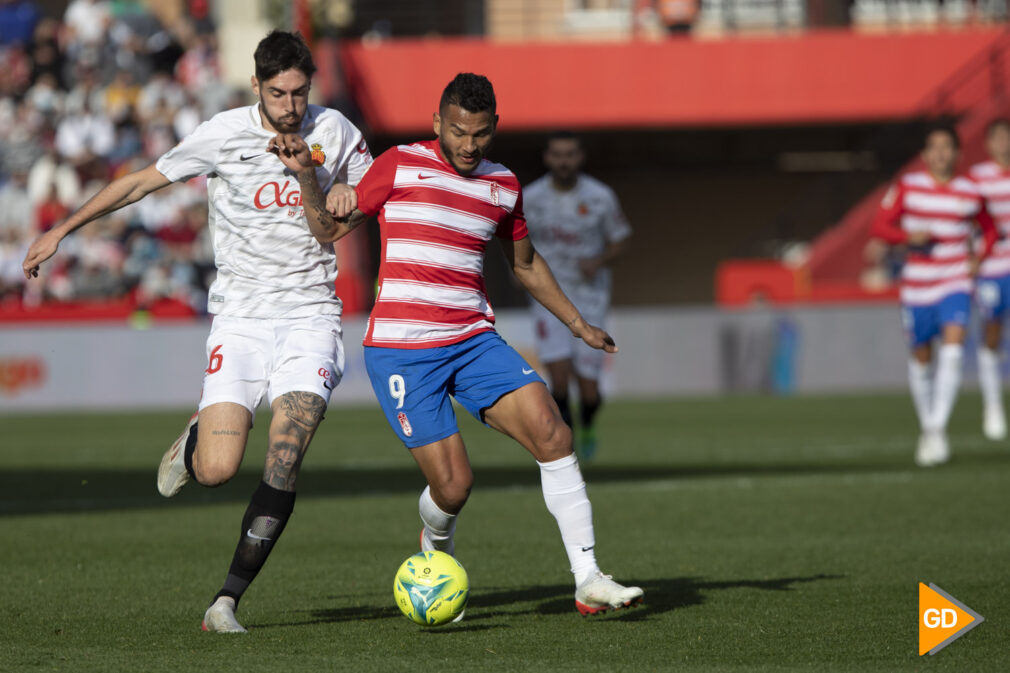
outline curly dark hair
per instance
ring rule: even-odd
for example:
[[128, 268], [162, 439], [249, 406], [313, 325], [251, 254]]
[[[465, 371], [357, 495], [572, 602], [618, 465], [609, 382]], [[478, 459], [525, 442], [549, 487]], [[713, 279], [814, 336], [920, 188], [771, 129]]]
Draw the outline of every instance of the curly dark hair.
[[274, 30], [259, 42], [254, 54], [256, 78], [262, 83], [289, 69], [296, 68], [304, 73], [310, 79], [316, 70], [310, 50], [300, 33]]
[[496, 100], [492, 84], [485, 76], [472, 73], [459, 73], [445, 88], [442, 94], [439, 105], [440, 114], [449, 105], [456, 105], [472, 113], [489, 111], [493, 116], [496, 112]]
[[960, 149], [961, 144], [960, 139], [955, 126], [951, 121], [945, 120], [936, 120], [927, 124], [925, 132], [923, 136], [925, 142], [933, 133], [943, 133], [948, 135], [951, 139], [955, 149]]
[[1010, 130], [1010, 119], [1003, 117], [998, 117], [989, 121], [986, 127], [986, 134], [987, 136], [993, 133], [997, 129], [1001, 127]]

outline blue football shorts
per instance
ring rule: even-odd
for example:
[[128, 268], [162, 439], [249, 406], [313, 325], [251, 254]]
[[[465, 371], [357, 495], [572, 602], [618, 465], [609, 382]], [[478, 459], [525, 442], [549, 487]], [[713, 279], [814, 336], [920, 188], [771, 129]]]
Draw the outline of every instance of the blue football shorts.
[[930, 342], [934, 338], [940, 335], [944, 326], [950, 324], [967, 325], [970, 313], [970, 296], [966, 293], [957, 293], [947, 296], [935, 304], [920, 306], [914, 306], [904, 305], [903, 310], [903, 317], [910, 345], [913, 348]]
[[415, 448], [446, 438], [459, 431], [450, 396], [483, 423], [483, 412], [506, 394], [531, 383], [543, 381], [530, 365], [494, 331], [487, 331], [451, 345], [424, 349], [410, 349], [367, 346], [363, 349], [366, 368], [377, 398], [391, 427], [407, 448]]
[[976, 303], [983, 321], [1001, 320], [1005, 317], [1010, 306], [1010, 275], [993, 278], [978, 278], [976, 285]]

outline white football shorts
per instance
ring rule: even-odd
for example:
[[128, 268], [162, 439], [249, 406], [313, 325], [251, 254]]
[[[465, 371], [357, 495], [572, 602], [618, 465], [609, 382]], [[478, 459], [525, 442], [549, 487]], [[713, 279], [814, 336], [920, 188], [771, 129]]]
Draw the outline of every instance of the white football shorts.
[[[582, 340], [573, 336], [570, 329], [541, 304], [534, 302], [532, 306], [532, 314], [537, 355], [542, 364], [572, 359], [573, 368], [577, 375], [585, 379], [599, 380], [602, 368], [605, 352], [591, 347]], [[581, 311], [584, 319], [591, 324], [605, 329], [605, 312]]]
[[222, 402], [232, 402], [246, 407], [253, 414], [265, 396], [269, 404], [285, 393], [298, 391], [316, 394], [328, 402], [332, 391], [340, 382], [345, 367], [340, 316], [321, 315], [306, 318], [284, 319], [245, 318], [222, 316], [215, 317], [206, 343], [207, 359], [200, 409]]

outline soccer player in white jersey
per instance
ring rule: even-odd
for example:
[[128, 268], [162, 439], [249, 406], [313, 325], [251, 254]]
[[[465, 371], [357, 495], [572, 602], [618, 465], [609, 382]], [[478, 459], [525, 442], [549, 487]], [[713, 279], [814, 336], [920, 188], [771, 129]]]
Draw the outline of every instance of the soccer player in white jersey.
[[[445, 88], [432, 124], [438, 139], [395, 147], [380, 155], [356, 188], [336, 185], [324, 204], [322, 193], [309, 184], [315, 181], [304, 142], [293, 135], [282, 156], [299, 177], [311, 226], [328, 230], [333, 241], [346, 234], [367, 216], [379, 214], [382, 244], [378, 294], [365, 337], [365, 360], [373, 388], [392, 428], [410, 451], [428, 481], [419, 501], [422, 549], [453, 552], [457, 516], [469, 496], [473, 478], [466, 450], [457, 426], [450, 395], [483, 423], [519, 441], [539, 463], [546, 506], [557, 520], [574, 577], [576, 607], [583, 615], [630, 606], [643, 598], [641, 588], [622, 586], [600, 571], [596, 561], [592, 510], [572, 444], [572, 436], [546, 386], [531, 366], [493, 330], [494, 315], [484, 291], [483, 261], [488, 242], [497, 237], [519, 281], [579, 338], [594, 348], [617, 351], [607, 332], [588, 324], [557, 284], [548, 266], [530, 243], [523, 214], [521, 187], [511, 170], [485, 159], [498, 122], [493, 87], [485, 77], [467, 73], [459, 75]], [[330, 212], [349, 221], [336, 221]]]
[[1010, 119], [996, 119], [988, 125], [986, 137], [986, 148], [991, 160], [977, 164], [971, 168], [969, 174], [976, 182], [986, 201], [987, 209], [994, 219], [1000, 239], [993, 248], [992, 254], [981, 264], [977, 283], [976, 300], [982, 319], [982, 338], [978, 353], [979, 380], [983, 401], [983, 431], [986, 437], [993, 440], [1006, 439], [1007, 425], [1003, 403], [1000, 349], [1003, 335], [1003, 325], [1010, 310]]
[[200, 126], [153, 165], [113, 181], [62, 224], [39, 237], [29, 248], [23, 267], [27, 277], [37, 275], [40, 264], [55, 253], [61, 240], [74, 230], [175, 181], [207, 174], [210, 223], [218, 275], [209, 292], [209, 311], [215, 315], [208, 341], [203, 391], [197, 412], [165, 455], [158, 472], [158, 489], [166, 498], [175, 495], [190, 478], [205, 486], [218, 486], [234, 476], [240, 465], [256, 409], [265, 395], [272, 409], [264, 474], [242, 519], [239, 540], [225, 582], [204, 615], [204, 631], [245, 632], [235, 616], [237, 603], [262, 566], [293, 512], [296, 479], [303, 456], [343, 370], [341, 302], [334, 294], [336, 263], [332, 242], [318, 239], [306, 222], [298, 182], [276, 155], [278, 134], [295, 134], [309, 147], [310, 172], [327, 191], [334, 182], [357, 184], [372, 160], [360, 132], [338, 111], [307, 104], [314, 67], [310, 51], [298, 34], [274, 31], [260, 42], [255, 53], [256, 73], [251, 82], [259, 104], [222, 112]]
[[[609, 266], [625, 249], [631, 230], [612, 189], [594, 178], [581, 172], [584, 161], [584, 153], [580, 137], [563, 130], [549, 137], [543, 157], [549, 173], [523, 188], [524, 207], [530, 238], [553, 272], [561, 288], [589, 323], [604, 326], [610, 302], [611, 274]], [[573, 337], [569, 329], [537, 301], [531, 306], [538, 357], [546, 368], [552, 394], [566, 423], [574, 427], [569, 401], [569, 389], [573, 374], [578, 387], [580, 412], [576, 446], [581, 458], [588, 459], [594, 455], [598, 443], [593, 424], [602, 402], [599, 385], [604, 353]]]
[[[927, 134], [922, 156], [927, 170], [903, 174], [885, 196], [872, 230], [873, 235], [893, 245], [906, 245], [907, 251], [901, 279], [900, 295], [912, 357], [909, 361], [909, 383], [921, 430], [914, 460], [921, 466], [931, 466], [946, 462], [950, 454], [946, 429], [960, 386], [964, 340], [976, 270], [995, 240], [995, 231], [977, 186], [971, 179], [955, 174], [959, 144], [954, 128], [939, 125]], [[982, 228], [985, 243], [981, 250], [972, 251], [975, 222]], [[933, 355], [933, 343], [937, 338], [941, 341], [936, 360], [935, 375], [930, 372]]]

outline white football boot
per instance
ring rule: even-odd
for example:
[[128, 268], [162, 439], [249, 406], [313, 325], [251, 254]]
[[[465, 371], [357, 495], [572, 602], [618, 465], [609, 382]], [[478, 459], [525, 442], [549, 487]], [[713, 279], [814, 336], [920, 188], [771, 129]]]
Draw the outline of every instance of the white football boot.
[[936, 433], [936, 445], [933, 456], [933, 466], [949, 462], [951, 453], [947, 434], [941, 431]]
[[237, 622], [235, 615], [235, 602], [233, 598], [226, 596], [221, 596], [207, 609], [202, 625], [202, 631], [221, 633], [247, 633], [247, 629]]
[[642, 601], [645, 592], [640, 587], [626, 587], [613, 581], [611, 575], [605, 575], [598, 570], [578, 586], [575, 593], [575, 601], [577, 610], [584, 616], [602, 613], [610, 609], [620, 609], [632, 606]]
[[160, 494], [165, 497], [174, 497], [191, 478], [185, 467], [185, 447], [191, 428], [198, 422], [199, 411], [192, 415], [183, 432], [164, 454], [159, 467], [157, 477], [157, 485]]
[[928, 431], [921, 434], [918, 443], [915, 456], [915, 463], [920, 467], [932, 467], [949, 461], [950, 457], [949, 443], [945, 433], [938, 431]]
[[1007, 425], [1003, 408], [1000, 406], [986, 406], [984, 413], [983, 431], [986, 438], [995, 441], [1006, 439], [1007, 435]]

